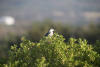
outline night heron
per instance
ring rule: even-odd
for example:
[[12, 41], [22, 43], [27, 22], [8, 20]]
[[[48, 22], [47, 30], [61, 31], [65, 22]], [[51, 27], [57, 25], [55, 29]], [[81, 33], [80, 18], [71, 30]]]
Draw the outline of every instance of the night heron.
[[49, 37], [53, 36], [54, 32], [54, 29], [52, 28], [44, 35], [47, 36], [51, 36]]

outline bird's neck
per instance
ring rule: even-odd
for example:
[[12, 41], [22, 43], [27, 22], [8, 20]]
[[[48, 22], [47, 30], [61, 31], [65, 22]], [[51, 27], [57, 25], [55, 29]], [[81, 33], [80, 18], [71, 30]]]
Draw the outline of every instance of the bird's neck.
[[52, 33], [54, 32], [50, 31], [48, 32]]
[[49, 36], [53, 36], [53, 32], [50, 32]]

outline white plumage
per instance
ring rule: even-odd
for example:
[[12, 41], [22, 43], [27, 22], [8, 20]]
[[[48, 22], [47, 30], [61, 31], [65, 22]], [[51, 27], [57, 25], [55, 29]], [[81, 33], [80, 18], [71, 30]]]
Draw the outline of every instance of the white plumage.
[[48, 32], [48, 33], [45, 34], [45, 36], [51, 36], [49, 37], [53, 36], [54, 32], [54, 29], [51, 28]]

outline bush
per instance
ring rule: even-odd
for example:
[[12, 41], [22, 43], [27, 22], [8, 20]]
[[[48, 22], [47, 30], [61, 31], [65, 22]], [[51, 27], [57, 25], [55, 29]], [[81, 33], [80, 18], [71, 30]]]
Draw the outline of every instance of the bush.
[[100, 41], [98, 39], [95, 44], [92, 46], [94, 46], [94, 50], [100, 54]]
[[92, 46], [93, 45], [89, 45], [86, 40], [82, 40], [81, 38], [78, 39], [72, 38], [71, 37], [67, 43], [64, 42], [65, 38], [64, 39], [62, 35], [58, 35], [56, 32], [52, 37], [43, 37], [40, 41], [39, 43], [34, 43], [30, 41], [25, 39], [26, 38], [22, 38], [22, 43], [20, 43], [20, 46], [15, 45], [11, 46], [11, 50], [9, 52], [9, 57], [8, 64], [4, 64], [0, 66], [5, 67], [99, 67], [100, 65], [100, 54], [97, 53]]

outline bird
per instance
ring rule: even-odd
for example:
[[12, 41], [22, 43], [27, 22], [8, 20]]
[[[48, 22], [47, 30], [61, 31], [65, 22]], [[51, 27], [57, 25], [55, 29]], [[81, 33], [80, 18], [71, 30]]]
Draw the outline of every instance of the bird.
[[45, 36], [49, 36], [52, 37], [54, 33], [54, 29], [52, 27], [45, 35]]

